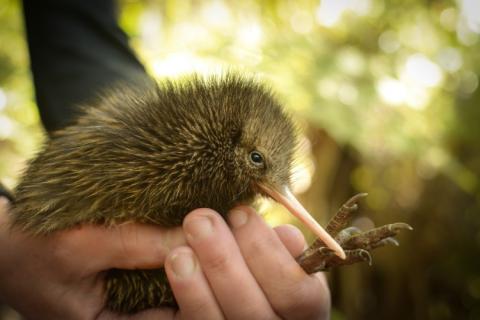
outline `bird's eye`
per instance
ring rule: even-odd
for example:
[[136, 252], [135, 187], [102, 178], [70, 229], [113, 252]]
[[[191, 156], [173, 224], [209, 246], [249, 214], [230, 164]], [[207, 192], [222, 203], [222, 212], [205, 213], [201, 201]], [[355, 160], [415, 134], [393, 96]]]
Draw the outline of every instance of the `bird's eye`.
[[260, 152], [256, 151], [252, 151], [250, 154], [250, 160], [256, 165], [262, 165], [264, 164], [264, 160], [263, 156]]

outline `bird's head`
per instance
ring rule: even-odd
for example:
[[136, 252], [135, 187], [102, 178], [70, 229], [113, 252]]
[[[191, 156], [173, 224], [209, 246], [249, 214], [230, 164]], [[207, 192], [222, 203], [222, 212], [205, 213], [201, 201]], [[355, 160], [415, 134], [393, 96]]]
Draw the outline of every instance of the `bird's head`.
[[283, 205], [340, 257], [345, 258], [345, 253], [338, 243], [317, 223], [295, 197], [291, 191], [291, 177], [293, 156], [297, 143], [295, 128], [291, 119], [286, 113], [269, 90], [260, 85], [252, 83], [242, 86], [236, 86], [234, 93], [223, 95], [229, 97], [229, 104], [232, 108], [230, 112], [225, 112], [232, 117], [231, 121], [226, 121], [227, 126], [232, 125], [227, 131], [232, 133], [230, 139], [233, 143], [235, 180], [246, 189], [246, 194], [260, 194], [271, 198]]

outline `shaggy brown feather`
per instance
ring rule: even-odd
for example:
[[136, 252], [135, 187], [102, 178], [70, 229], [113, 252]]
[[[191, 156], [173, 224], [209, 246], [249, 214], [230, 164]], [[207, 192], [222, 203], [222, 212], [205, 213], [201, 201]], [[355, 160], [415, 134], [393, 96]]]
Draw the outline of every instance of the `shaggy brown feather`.
[[[176, 82], [165, 81], [155, 87], [135, 90], [120, 88], [107, 93], [96, 105], [89, 106], [74, 124], [54, 134], [29, 166], [16, 190], [16, 201], [14, 207], [13, 225], [38, 235], [45, 235], [83, 223], [92, 223], [109, 225], [130, 221], [152, 223], [167, 227], [180, 225], [188, 212], [198, 207], [209, 207], [224, 215], [237, 203], [250, 202], [259, 191], [254, 185], [259, 182], [281, 185], [289, 185], [292, 155], [296, 142], [293, 124], [268, 88], [251, 79], [232, 74], [221, 77], [204, 78], [193, 76]], [[163, 269], [144, 271], [111, 270], [107, 276], [108, 307], [116, 311], [133, 312], [152, 307], [176, 304]], [[256, 149], [264, 156], [264, 166], [255, 165], [248, 156]]]

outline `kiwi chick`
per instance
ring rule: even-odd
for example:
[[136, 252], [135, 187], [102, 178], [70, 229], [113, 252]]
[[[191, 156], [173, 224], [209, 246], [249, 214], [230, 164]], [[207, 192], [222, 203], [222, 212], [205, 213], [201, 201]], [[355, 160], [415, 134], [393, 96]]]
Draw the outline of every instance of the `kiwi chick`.
[[[196, 208], [209, 207], [224, 215], [238, 203], [249, 203], [258, 193], [268, 195], [280, 202], [301, 219], [330, 247], [340, 252], [335, 241], [314, 222], [289, 191], [292, 156], [296, 143], [294, 126], [268, 88], [255, 81], [238, 75], [229, 74], [222, 77], [203, 78], [195, 76], [175, 82], [166, 81], [154, 87], [132, 90], [125, 88], [113, 90], [98, 101], [96, 105], [89, 106], [74, 124], [54, 134], [44, 148], [30, 164], [16, 190], [16, 199], [13, 209], [13, 226], [37, 235], [45, 235], [85, 223], [111, 225], [129, 221], [157, 224], [166, 227], [181, 225], [186, 214]], [[153, 270], [110, 270], [106, 278], [107, 304], [113, 311], [134, 312], [147, 308], [176, 304], [163, 269]]]

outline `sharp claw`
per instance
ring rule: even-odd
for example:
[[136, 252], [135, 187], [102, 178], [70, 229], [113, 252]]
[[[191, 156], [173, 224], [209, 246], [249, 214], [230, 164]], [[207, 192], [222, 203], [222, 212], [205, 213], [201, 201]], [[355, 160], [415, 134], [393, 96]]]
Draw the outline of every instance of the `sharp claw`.
[[359, 207], [358, 206], [356, 203], [358, 200], [367, 196], [368, 196], [368, 193], [359, 193], [350, 198], [343, 206], [348, 209], [355, 210]]
[[320, 247], [319, 249], [318, 247], [318, 252], [321, 253], [321, 254], [326, 256], [331, 254], [335, 254], [335, 251], [327, 247]]
[[359, 254], [359, 255], [363, 260], [368, 262], [369, 266], [373, 265], [372, 264], [372, 258], [370, 254], [367, 250], [359, 249], [361, 250]]
[[391, 244], [395, 246], [399, 246], [399, 242], [395, 239], [391, 237], [381, 240], [386, 243], [384, 244]]
[[412, 231], [413, 229], [411, 226], [406, 223], [400, 222], [396, 223], [394, 223], [389, 225], [388, 227], [389, 231], [391, 231], [396, 233], [401, 230], [404, 229]]

